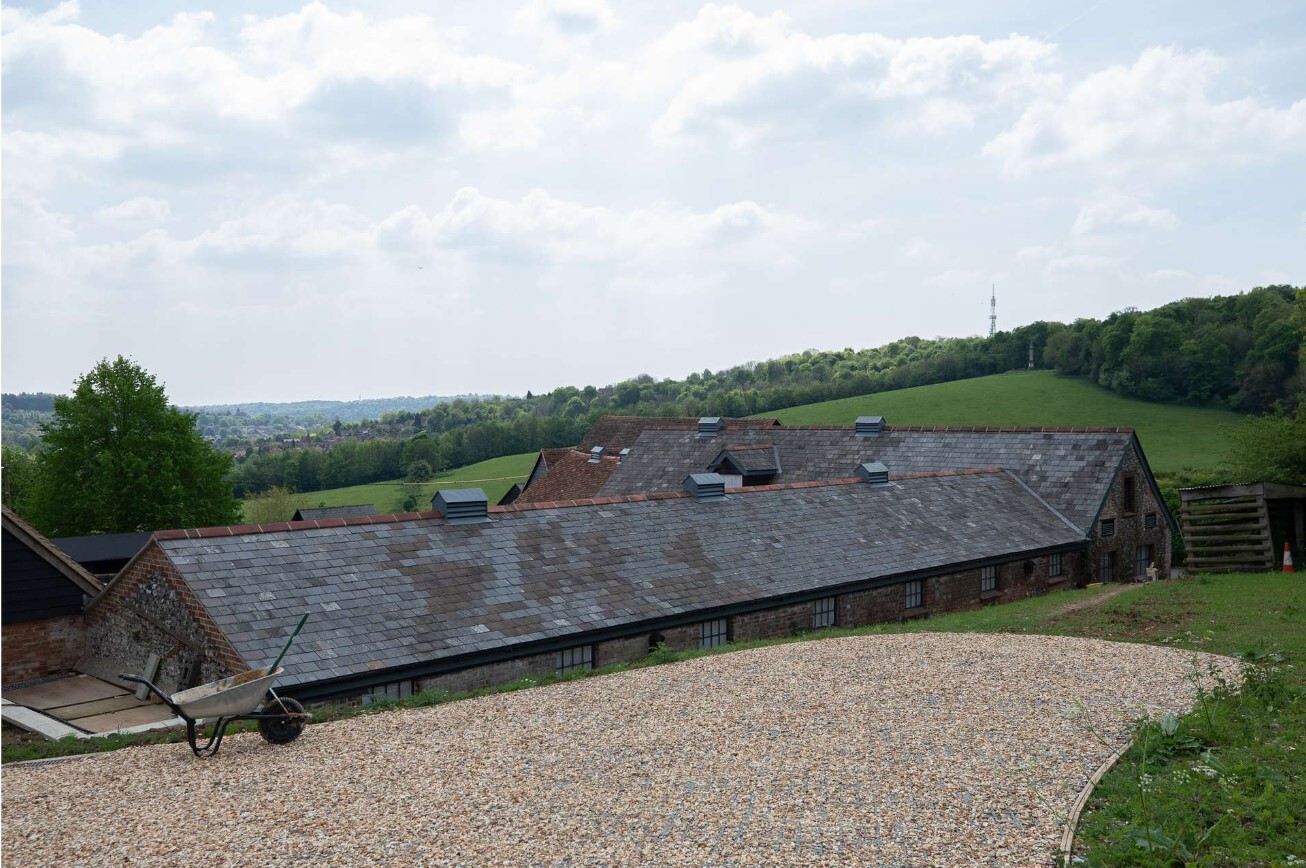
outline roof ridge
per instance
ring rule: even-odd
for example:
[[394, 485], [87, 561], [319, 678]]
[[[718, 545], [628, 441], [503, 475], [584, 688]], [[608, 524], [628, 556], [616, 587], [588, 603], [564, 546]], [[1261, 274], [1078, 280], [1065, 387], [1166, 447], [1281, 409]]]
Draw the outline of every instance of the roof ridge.
[[[1108, 426], [1097, 427], [1087, 426], [1073, 427], [1051, 426], [952, 426], [940, 425], [902, 426], [886, 425], [880, 430], [901, 432], [1013, 433], [1109, 433], [1132, 434], [1136, 433], [1134, 428], [1121, 426], [1112, 427]], [[850, 433], [855, 431], [854, 426], [831, 425], [782, 425], [777, 430], [845, 431]], [[650, 426], [649, 430], [681, 430], [655, 426]]]
[[[424, 520], [442, 524], [447, 522], [439, 511], [414, 512], [345, 517], [325, 519], [154, 531], [151, 536], [152, 540], [203, 539], [265, 533], [334, 528]], [[500, 515], [535, 510], [607, 505], [688, 498], [693, 496], [690, 492], [674, 491], [588, 497], [570, 500], [548, 501], [487, 506], [488, 513]], [[729, 492], [745, 494], [761, 492], [829, 487], [865, 483], [859, 476], [832, 479], [730, 488]], [[987, 468], [946, 470], [890, 475], [890, 481], [899, 481], [1002, 473], [1004, 468]]]

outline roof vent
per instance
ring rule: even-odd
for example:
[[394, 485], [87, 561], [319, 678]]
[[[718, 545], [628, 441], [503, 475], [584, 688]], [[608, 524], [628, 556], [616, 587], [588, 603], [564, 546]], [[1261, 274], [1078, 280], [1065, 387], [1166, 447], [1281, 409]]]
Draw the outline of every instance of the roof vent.
[[882, 430], [884, 423], [884, 418], [881, 416], [859, 416], [855, 422], [855, 434], [857, 437], [870, 438], [878, 438]]
[[721, 417], [700, 417], [698, 424], [698, 437], [713, 437], [720, 433], [723, 426]]
[[486, 493], [481, 488], [439, 490], [432, 501], [433, 507], [451, 524], [456, 525], [488, 522], [488, 505]]
[[887, 467], [883, 463], [877, 462], [871, 463], [863, 463], [858, 466], [855, 471], [855, 475], [868, 483], [876, 485], [887, 485], [889, 482], [889, 472]]
[[725, 479], [718, 473], [698, 473], [687, 476], [682, 485], [683, 490], [688, 491], [693, 494], [696, 500], [703, 501], [725, 500]]
[[622, 461], [630, 455], [631, 449], [628, 447], [620, 450], [618, 457], [619, 462]]
[[606, 450], [604, 446], [593, 446], [589, 452], [589, 463], [599, 463]]

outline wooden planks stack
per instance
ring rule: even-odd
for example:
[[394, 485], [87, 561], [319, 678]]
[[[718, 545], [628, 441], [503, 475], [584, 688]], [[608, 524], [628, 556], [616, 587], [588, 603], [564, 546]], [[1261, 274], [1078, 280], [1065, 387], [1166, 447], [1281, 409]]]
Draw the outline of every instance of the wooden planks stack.
[[1269, 514], [1263, 486], [1258, 483], [1213, 488], [1181, 490], [1181, 524], [1187, 552], [1187, 565], [1189, 569], [1202, 572], [1267, 571], [1273, 569], [1276, 562], [1272, 544]]

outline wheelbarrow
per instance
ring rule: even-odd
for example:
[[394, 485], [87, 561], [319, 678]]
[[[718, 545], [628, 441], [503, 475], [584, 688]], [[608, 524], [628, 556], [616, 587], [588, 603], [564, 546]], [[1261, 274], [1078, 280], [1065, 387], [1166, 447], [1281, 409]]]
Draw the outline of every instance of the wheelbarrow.
[[[217, 753], [229, 723], [239, 720], [256, 720], [262, 738], [273, 744], [288, 744], [299, 737], [309, 717], [300, 703], [293, 699], [278, 696], [271, 686], [284, 669], [279, 666], [308, 617], [304, 615], [271, 666], [246, 672], [169, 695], [143, 676], [120, 673], [119, 680], [143, 685], [162, 700], [186, 725], [188, 743], [196, 757], [212, 757]], [[213, 732], [202, 747], [199, 743], [198, 726], [208, 720], [215, 720]]]
[[[256, 720], [262, 737], [270, 743], [279, 745], [293, 742], [302, 732], [309, 717], [300, 703], [293, 699], [277, 696], [271, 685], [284, 669], [267, 667], [250, 671], [169, 695], [146, 678], [130, 674], [118, 675], [120, 680], [144, 685], [185, 722], [189, 746], [197, 757], [212, 757], [217, 753], [229, 724], [238, 720]], [[208, 720], [215, 720], [211, 735], [201, 747], [198, 727]]]

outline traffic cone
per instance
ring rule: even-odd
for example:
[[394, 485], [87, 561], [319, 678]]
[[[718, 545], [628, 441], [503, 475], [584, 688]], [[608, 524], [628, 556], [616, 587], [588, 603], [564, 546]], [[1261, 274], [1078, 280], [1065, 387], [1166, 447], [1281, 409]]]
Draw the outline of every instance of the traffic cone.
[[1283, 573], [1294, 573], [1295, 569], [1289, 544], [1285, 542], [1284, 548], [1283, 565], [1282, 569]]

